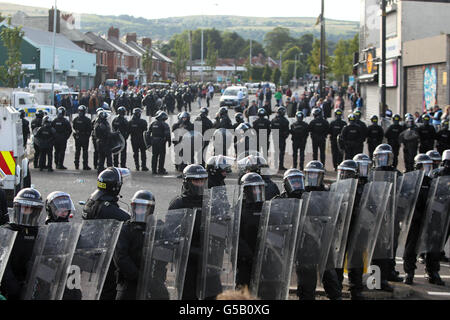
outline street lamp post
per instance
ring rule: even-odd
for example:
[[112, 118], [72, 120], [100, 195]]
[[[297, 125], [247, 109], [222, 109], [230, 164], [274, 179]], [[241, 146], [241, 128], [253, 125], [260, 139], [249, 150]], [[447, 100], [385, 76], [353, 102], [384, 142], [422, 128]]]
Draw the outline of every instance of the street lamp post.
[[203, 62], [204, 58], [203, 56], [204, 48], [203, 50], [204, 35], [203, 28], [201, 31], [201, 82], [203, 82], [203, 70], [204, 60]]
[[55, 48], [56, 28], [56, 21], [57, 9], [56, 4], [57, 6], [57, 0], [55, 0], [55, 3], [53, 15], [53, 41], [52, 39], [53, 45], [53, 50], [52, 69], [52, 95], [51, 100], [53, 105], [55, 105], [55, 98], [54, 90], [55, 74]]

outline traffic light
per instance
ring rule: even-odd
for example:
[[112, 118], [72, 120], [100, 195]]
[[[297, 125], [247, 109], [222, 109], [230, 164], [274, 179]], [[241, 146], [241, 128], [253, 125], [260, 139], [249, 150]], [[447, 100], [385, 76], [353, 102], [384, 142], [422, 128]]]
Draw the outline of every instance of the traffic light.
[[237, 81], [238, 79], [238, 82], [241, 82], [241, 75], [239, 73], [238, 77]]

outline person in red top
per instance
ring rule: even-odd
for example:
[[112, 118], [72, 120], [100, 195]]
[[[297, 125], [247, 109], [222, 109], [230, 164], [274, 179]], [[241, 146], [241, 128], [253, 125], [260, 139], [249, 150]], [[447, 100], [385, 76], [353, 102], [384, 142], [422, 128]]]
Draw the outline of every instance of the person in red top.
[[286, 90], [286, 95], [287, 97], [291, 97], [292, 96], [292, 92], [290, 88], [288, 86], [287, 92]]

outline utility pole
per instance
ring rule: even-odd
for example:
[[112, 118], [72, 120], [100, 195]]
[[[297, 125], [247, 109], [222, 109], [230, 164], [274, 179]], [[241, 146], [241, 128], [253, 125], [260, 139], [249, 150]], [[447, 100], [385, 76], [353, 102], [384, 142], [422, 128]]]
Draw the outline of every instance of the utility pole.
[[381, 26], [381, 56], [382, 54], [381, 61], [381, 108], [380, 113], [384, 114], [386, 103], [386, 0], [381, 0], [381, 13], [382, 17]]
[[294, 72], [294, 76], [295, 86], [297, 89], [297, 55], [296, 53], [295, 57]]
[[203, 28], [201, 31], [201, 82], [203, 82], [203, 63], [204, 65], [203, 58], [204, 60], [203, 56], [204, 48], [203, 50], [204, 35]]
[[319, 82], [320, 96], [322, 98], [324, 98], [324, 82], [325, 56], [325, 29], [324, 8], [324, 0], [321, 0], [321, 13], [320, 17], [321, 21], [320, 20], [321, 26], [321, 32], [320, 53], [320, 64], [319, 68], [320, 72], [320, 84]]
[[55, 76], [55, 47], [56, 29], [57, 9], [56, 4], [57, 6], [57, 0], [55, 0], [55, 3], [53, 15], [53, 41], [52, 39], [53, 45], [53, 50], [52, 69], [52, 95], [51, 100], [53, 105], [55, 105], [55, 98], [54, 88]]
[[249, 62], [250, 67], [252, 64], [252, 39], [250, 39], [250, 47]]
[[[280, 74], [282, 70], [282, 53], [280, 50]], [[282, 77], [280, 76], [279, 84], [281, 88], [282, 82]]]
[[192, 83], [192, 31], [189, 31], [189, 51], [190, 57], [189, 61], [190, 69], [190, 81], [188, 82]]

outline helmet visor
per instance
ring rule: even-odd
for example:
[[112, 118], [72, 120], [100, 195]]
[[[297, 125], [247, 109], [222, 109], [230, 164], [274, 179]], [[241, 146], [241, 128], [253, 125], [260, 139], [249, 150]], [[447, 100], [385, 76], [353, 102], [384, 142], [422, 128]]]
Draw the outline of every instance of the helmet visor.
[[132, 221], [145, 223], [147, 221], [147, 217], [152, 214], [153, 214], [155, 205], [154, 201], [139, 199], [134, 199], [131, 203], [132, 210], [131, 219]]
[[338, 169], [338, 173], [337, 178], [339, 180], [343, 180], [356, 178], [356, 172], [350, 170]]
[[381, 167], [388, 166], [392, 165], [393, 159], [393, 155], [390, 153], [381, 153], [374, 155], [374, 157], [375, 167]]
[[303, 190], [305, 190], [304, 177], [299, 175], [297, 176], [295, 176], [287, 177], [285, 183], [286, 190], [288, 193], [292, 193], [296, 191]]
[[18, 200], [14, 202], [13, 209], [13, 216], [11, 220], [14, 224], [26, 226], [39, 226], [41, 221], [41, 214], [43, 207], [43, 203], [26, 200]]
[[189, 185], [190, 183], [190, 188], [192, 191], [191, 195], [196, 196], [203, 196], [207, 180], [206, 178], [203, 178], [199, 179], [188, 179], [190, 180]]
[[253, 203], [264, 202], [265, 200], [265, 192], [264, 185], [251, 185], [245, 187], [244, 195], [247, 203]]
[[370, 162], [363, 161], [361, 162], [357, 162], [358, 166], [358, 173], [359, 177], [368, 177], [369, 171]]
[[305, 174], [305, 182], [306, 186], [313, 187], [318, 187], [322, 185], [324, 174], [323, 172], [315, 171], [306, 171]]
[[75, 208], [73, 203], [70, 197], [66, 196], [61, 196], [52, 200], [49, 204], [50, 209], [52, 214], [54, 218], [59, 219], [67, 219], [71, 213], [75, 212]]
[[432, 175], [433, 167], [432, 163], [423, 163], [422, 166], [422, 170], [423, 170], [425, 175], [429, 177], [433, 176]]

